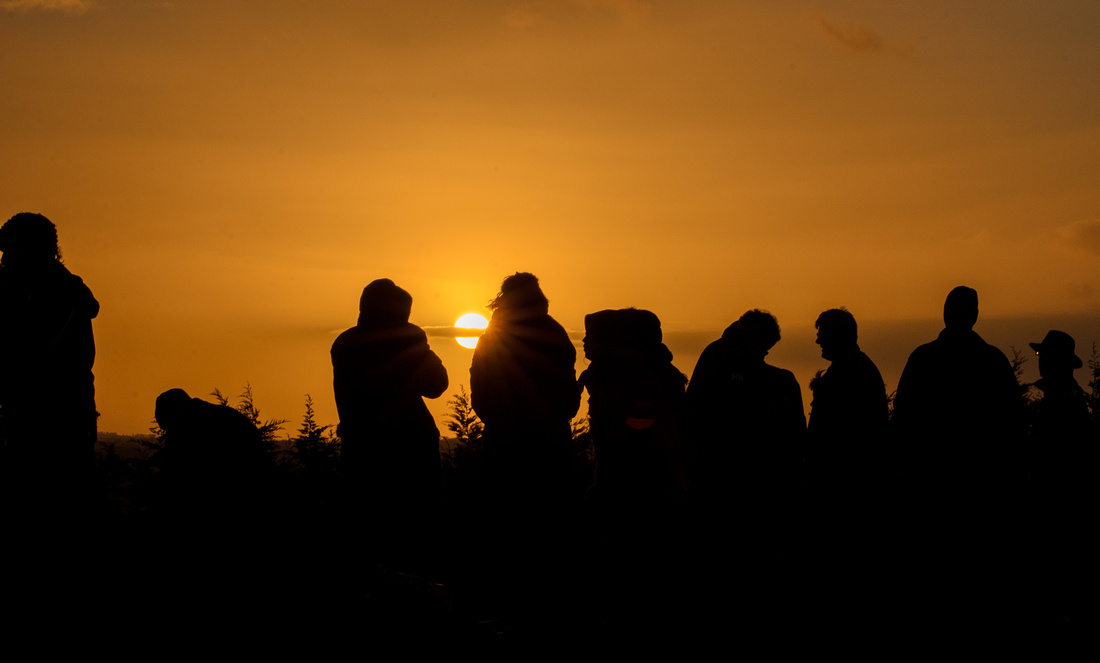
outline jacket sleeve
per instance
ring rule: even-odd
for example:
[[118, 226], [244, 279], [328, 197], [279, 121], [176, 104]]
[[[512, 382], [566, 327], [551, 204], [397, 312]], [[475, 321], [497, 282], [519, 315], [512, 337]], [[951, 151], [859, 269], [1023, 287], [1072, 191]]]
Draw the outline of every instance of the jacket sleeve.
[[449, 385], [448, 374], [440, 358], [431, 350], [424, 332], [420, 331], [421, 341], [419, 350], [420, 358], [414, 379], [419, 388], [420, 395], [430, 398], [438, 398], [444, 393]]

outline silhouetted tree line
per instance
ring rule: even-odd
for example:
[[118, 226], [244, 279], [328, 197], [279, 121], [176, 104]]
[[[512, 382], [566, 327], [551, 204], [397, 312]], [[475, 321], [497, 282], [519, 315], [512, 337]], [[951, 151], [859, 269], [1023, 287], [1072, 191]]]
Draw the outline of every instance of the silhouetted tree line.
[[[331, 349], [338, 427], [318, 424], [309, 395], [298, 435], [279, 440], [284, 420], [263, 420], [247, 383], [235, 406], [216, 389], [210, 403], [173, 388], [156, 398], [154, 436], [126, 459], [110, 444], [95, 448], [91, 326], [99, 306], [85, 285], [61, 266], [55, 228], [41, 215], [17, 215], [0, 229], [0, 308], [12, 324], [0, 326], [4, 507], [15, 540], [46, 542], [51, 555], [25, 557], [36, 578], [71, 550], [118, 555], [132, 548], [149, 549], [127, 577], [113, 564], [112, 583], [178, 618], [197, 600], [217, 623], [231, 624], [244, 608], [339, 605], [299, 617], [307, 633], [373, 631], [387, 635], [537, 642], [575, 638], [644, 643], [659, 633], [679, 642], [720, 642], [729, 637], [798, 643], [827, 636], [859, 641], [870, 631], [894, 636], [1010, 628], [1019, 633], [1096, 623], [1093, 523], [1097, 515], [1099, 358], [1093, 346], [1087, 395], [1072, 375], [1084, 365], [1069, 334], [1052, 329], [1034, 349], [1041, 380], [1021, 386], [1022, 352], [1010, 359], [977, 335], [978, 293], [962, 285], [947, 294], [942, 333], [914, 350], [891, 396], [871, 358], [859, 349], [856, 318], [844, 308], [825, 310], [814, 323], [826, 367], [813, 378], [808, 420], [795, 375], [765, 360], [782, 335], [776, 317], [763, 310], [748, 310], [702, 352], [690, 379], [674, 365], [655, 313], [627, 307], [585, 316], [584, 372], [575, 374], [576, 351], [533, 274], [507, 276], [489, 307], [494, 314], [471, 359], [470, 388], [452, 395], [446, 427], [455, 437], [446, 444], [422, 399], [443, 396], [450, 379], [422, 330], [409, 322], [413, 297], [386, 278], [371, 282], [361, 294], [358, 323], [338, 336]], [[109, 585], [72, 570], [60, 589], [95, 594]], [[16, 587], [18, 596], [40, 596], [30, 584]], [[588, 418], [574, 419], [587, 392]], [[32, 387], [52, 398], [27, 397]]]

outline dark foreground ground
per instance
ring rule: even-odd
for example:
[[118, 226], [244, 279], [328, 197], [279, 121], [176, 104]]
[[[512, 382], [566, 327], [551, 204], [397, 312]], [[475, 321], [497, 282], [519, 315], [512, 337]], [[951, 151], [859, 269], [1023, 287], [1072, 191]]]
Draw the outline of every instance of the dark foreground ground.
[[223, 502], [164, 500], [148, 457], [124, 457], [101, 450], [95, 482], [77, 505], [57, 501], [5, 503], [1, 633], [8, 644], [29, 643], [37, 651], [159, 658], [173, 654], [302, 657], [366, 656], [422, 647], [493, 648], [590, 656], [597, 652], [669, 653], [690, 657], [837, 653], [880, 657], [918, 651], [946, 653], [962, 637], [974, 651], [1072, 644], [1096, 628], [1095, 563], [1078, 573], [1078, 556], [1047, 553], [1024, 519], [994, 526], [956, 516], [948, 523], [915, 516], [915, 510], [889, 498], [851, 518], [825, 518], [823, 509], [785, 508], [766, 514], [730, 504], [718, 511], [687, 503], [659, 511], [598, 508], [583, 500], [554, 518], [523, 518], [507, 508], [495, 514], [454, 478], [435, 519], [404, 529], [417, 546], [397, 546], [368, 510], [349, 507], [332, 470], [284, 466], [251, 498]]

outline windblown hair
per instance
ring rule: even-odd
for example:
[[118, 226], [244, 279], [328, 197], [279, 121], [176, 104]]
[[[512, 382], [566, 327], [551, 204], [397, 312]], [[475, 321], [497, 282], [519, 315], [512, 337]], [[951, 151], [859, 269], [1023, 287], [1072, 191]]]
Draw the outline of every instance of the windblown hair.
[[499, 293], [487, 306], [490, 310], [536, 308], [544, 311], [548, 309], [548, 300], [541, 290], [537, 277], [531, 273], [518, 272], [504, 279]]
[[781, 338], [780, 329], [777, 319], [769, 312], [758, 309], [753, 309], [743, 314], [737, 321], [739, 331], [749, 337], [754, 337], [767, 350], [774, 346]]
[[49, 219], [40, 214], [24, 212], [15, 215], [0, 227], [0, 252], [13, 251], [36, 260], [55, 260], [61, 263], [61, 255], [56, 227]]

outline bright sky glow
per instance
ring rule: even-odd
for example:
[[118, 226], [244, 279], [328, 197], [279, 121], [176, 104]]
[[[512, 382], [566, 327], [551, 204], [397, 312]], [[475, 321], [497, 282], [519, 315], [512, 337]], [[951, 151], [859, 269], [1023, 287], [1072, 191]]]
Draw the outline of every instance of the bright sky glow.
[[[455, 323], [455, 328], [462, 329], [485, 329], [488, 325], [488, 321], [484, 316], [474, 313], [468, 313], [460, 317]], [[460, 336], [455, 339], [460, 346], [470, 349], [476, 348], [478, 337]]]
[[[157, 394], [174, 386], [204, 398], [216, 387], [235, 395], [249, 381], [264, 415], [297, 422], [311, 393], [319, 422], [336, 423], [329, 349], [337, 331], [355, 324], [360, 292], [372, 279], [390, 278], [414, 296], [412, 321], [425, 329], [449, 372], [452, 393], [469, 381], [470, 351], [451, 342], [453, 311], [492, 300], [506, 275], [527, 270], [540, 278], [555, 318], [579, 340], [587, 312], [633, 306], [657, 313], [678, 367], [690, 375], [699, 352], [745, 310], [760, 307], [778, 316], [784, 337], [769, 357], [806, 384], [825, 363], [813, 342], [813, 322], [822, 310], [844, 305], [857, 317], [863, 349], [880, 365], [890, 391], [910, 350], [938, 334], [944, 296], [954, 285], [972, 285], [982, 300], [978, 332], [1004, 350], [1040, 341], [1051, 327], [1072, 333], [1085, 356], [1100, 331], [1100, 75], [1100, 3], [1090, 0], [837, 0], [750, 2], [699, 0], [408, 0], [400, 2], [21, 0], [0, 2], [0, 221], [20, 211], [40, 212], [57, 223], [65, 264], [88, 284], [103, 306], [96, 322], [96, 394], [101, 430], [128, 433], [148, 430]], [[446, 396], [428, 404], [442, 421]]]

